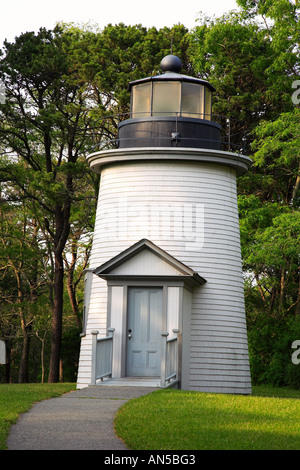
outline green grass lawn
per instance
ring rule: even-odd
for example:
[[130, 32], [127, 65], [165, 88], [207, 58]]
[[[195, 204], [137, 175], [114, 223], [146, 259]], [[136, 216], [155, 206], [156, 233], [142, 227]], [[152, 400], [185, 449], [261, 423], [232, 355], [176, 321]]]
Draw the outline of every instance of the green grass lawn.
[[11, 425], [16, 422], [19, 415], [30, 409], [33, 403], [47, 399], [59, 396], [76, 388], [76, 384], [65, 383], [61, 384], [0, 384], [0, 450], [6, 449], [6, 442]]
[[129, 448], [137, 450], [273, 450], [300, 450], [300, 391], [262, 387], [254, 387], [252, 396], [244, 396], [200, 393], [177, 390], [160, 390], [153, 393], [126, 403], [118, 412], [115, 421], [116, 434], [123, 439]]

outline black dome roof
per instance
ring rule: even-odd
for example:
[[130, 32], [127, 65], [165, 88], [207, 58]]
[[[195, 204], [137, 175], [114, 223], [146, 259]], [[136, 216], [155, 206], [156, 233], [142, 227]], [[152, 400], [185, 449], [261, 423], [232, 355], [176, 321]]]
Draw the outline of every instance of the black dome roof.
[[179, 73], [181, 69], [182, 65], [182, 63], [180, 59], [177, 56], [173, 55], [166, 55], [162, 60], [160, 65], [163, 72], [172, 72]]

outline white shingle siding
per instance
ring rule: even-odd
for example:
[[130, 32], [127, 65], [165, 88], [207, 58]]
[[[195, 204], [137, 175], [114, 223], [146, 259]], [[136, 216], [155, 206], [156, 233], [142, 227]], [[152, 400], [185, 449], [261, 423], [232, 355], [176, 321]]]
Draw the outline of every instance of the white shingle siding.
[[[232, 393], [251, 393], [242, 275], [236, 188], [236, 171], [229, 166], [205, 162], [189, 162], [184, 159], [163, 161], [153, 160], [153, 152], [147, 161], [135, 161], [103, 167], [101, 173], [101, 181], [93, 244], [89, 268], [96, 268], [143, 238], [147, 238], [205, 278], [207, 282], [204, 286], [194, 288], [192, 296], [192, 308], [190, 330], [190, 343], [189, 388], [193, 390]], [[87, 335], [82, 341], [78, 379], [78, 387], [89, 384], [90, 350], [90, 330], [97, 329], [105, 334], [106, 325], [107, 289], [105, 281], [93, 276], [90, 303], [87, 321]]]

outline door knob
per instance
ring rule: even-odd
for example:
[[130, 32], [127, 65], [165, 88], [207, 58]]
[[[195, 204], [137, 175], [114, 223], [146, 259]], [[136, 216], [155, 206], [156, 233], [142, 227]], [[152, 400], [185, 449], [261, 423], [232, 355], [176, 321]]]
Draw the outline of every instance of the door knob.
[[132, 333], [131, 335], [132, 330], [130, 328], [128, 331], [128, 339], [130, 340], [132, 337]]

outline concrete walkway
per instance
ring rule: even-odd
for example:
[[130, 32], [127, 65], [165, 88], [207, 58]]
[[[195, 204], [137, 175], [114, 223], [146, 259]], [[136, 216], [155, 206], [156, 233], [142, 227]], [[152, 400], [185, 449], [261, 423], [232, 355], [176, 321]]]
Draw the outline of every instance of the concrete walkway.
[[60, 397], [47, 400], [37, 403], [27, 412], [20, 416], [16, 424], [12, 426], [7, 445], [9, 450], [126, 450], [126, 446], [116, 436], [114, 431], [113, 422], [117, 410], [127, 401], [147, 394], [157, 389], [149, 386], [141, 386], [97, 385], [68, 393]]

